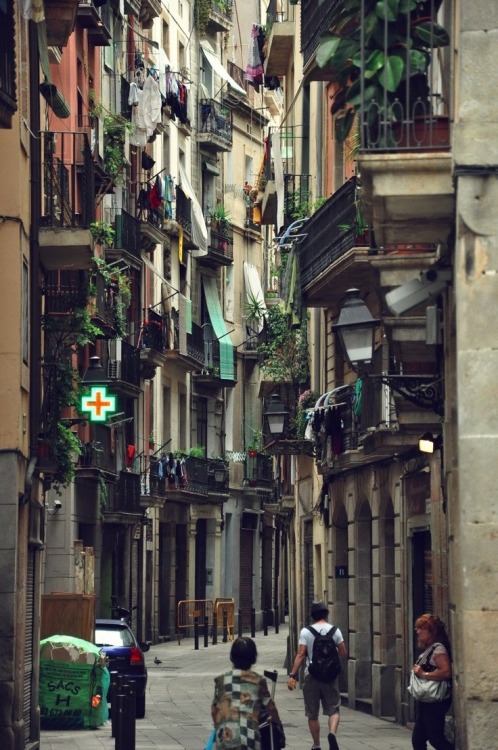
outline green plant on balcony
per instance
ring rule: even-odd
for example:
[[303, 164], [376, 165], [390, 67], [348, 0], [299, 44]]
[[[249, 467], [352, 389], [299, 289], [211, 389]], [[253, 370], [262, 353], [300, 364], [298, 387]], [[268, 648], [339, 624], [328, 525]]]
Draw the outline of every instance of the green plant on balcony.
[[63, 421], [63, 415], [66, 409], [77, 409], [81, 390], [79, 373], [73, 363], [74, 357], [79, 348], [93, 342], [103, 334], [102, 330], [92, 322], [91, 306], [88, 301], [92, 291], [90, 283], [67, 299], [67, 314], [54, 316], [46, 313], [42, 318], [42, 324], [45, 335], [44, 368], [44, 389], [42, 409], [42, 427], [40, 433], [40, 444], [48, 450], [55, 464], [55, 468], [51, 475], [53, 487], [57, 490], [71, 482], [75, 475], [75, 456], [83, 453], [78, 438]]
[[320, 394], [312, 390], [307, 390], [302, 392], [298, 399], [296, 410], [295, 423], [294, 425], [295, 429], [295, 434], [297, 439], [302, 439], [305, 437], [305, 433], [308, 422], [308, 410], [314, 406], [318, 399]]
[[258, 428], [252, 428], [252, 436], [250, 442], [246, 447], [247, 454], [252, 458], [256, 457], [262, 448], [262, 439], [263, 437], [262, 430]]
[[217, 231], [222, 235], [225, 235], [232, 227], [230, 212], [225, 207], [223, 203], [217, 203], [214, 209], [209, 212], [209, 217], [211, 228]]
[[[362, 108], [377, 102], [376, 109], [370, 112], [369, 127], [375, 127], [375, 120], [396, 121], [400, 109], [411, 110], [415, 101], [429, 102], [428, 70], [432, 60], [431, 49], [449, 45], [449, 35], [431, 16], [431, 3], [414, 0], [388, 0], [384, 2], [365, 0], [365, 14], [362, 20], [362, 0], [351, 0], [338, 6], [339, 10], [330, 25], [332, 32], [322, 36], [316, 55], [317, 64], [329, 73], [329, 79], [338, 85], [331, 110], [335, 117], [335, 136], [341, 142], [345, 141], [351, 130], [357, 113]], [[434, 0], [433, 8], [436, 15], [444, 0]], [[406, 82], [410, 80], [410, 101], [406, 101]]]
[[103, 155], [104, 167], [106, 172], [115, 184], [123, 183], [124, 177], [124, 172], [129, 163], [125, 153], [126, 134], [131, 134], [135, 131], [132, 123], [120, 114], [114, 113], [107, 110], [101, 102], [96, 99], [94, 90], [91, 90], [89, 95], [90, 101], [90, 114], [102, 119], [104, 135], [104, 150]]
[[307, 315], [305, 314], [298, 325], [291, 325], [290, 318], [285, 312], [280, 304], [269, 308], [265, 319], [266, 341], [258, 347], [258, 352], [261, 356], [260, 371], [264, 377], [277, 382], [284, 382], [299, 385], [307, 384], [309, 380], [309, 360], [307, 334]]
[[213, 0], [195, 0], [194, 13], [194, 18], [195, 26], [200, 34], [204, 33], [207, 27], [213, 4]]
[[109, 223], [102, 221], [95, 221], [90, 223], [90, 232], [96, 243], [102, 246], [112, 247], [115, 237], [115, 230]]
[[196, 446], [191, 447], [188, 452], [189, 457], [201, 458], [205, 458], [206, 454], [206, 449], [205, 447], [200, 445], [196, 445]]
[[285, 214], [293, 220], [296, 220], [312, 216], [327, 200], [327, 197], [321, 196], [313, 201], [310, 191], [294, 191], [287, 194], [285, 199], [284, 206]]
[[127, 332], [127, 324], [126, 311], [131, 302], [132, 291], [131, 288], [131, 279], [128, 273], [119, 269], [116, 265], [110, 265], [102, 258], [94, 256], [93, 260], [95, 272], [102, 276], [105, 284], [108, 289], [115, 289], [117, 293], [112, 295], [112, 310], [113, 326], [116, 332], [116, 338], [122, 338]]
[[262, 299], [254, 294], [252, 291], [249, 291], [244, 306], [244, 317], [248, 325], [251, 326], [255, 323], [259, 323], [264, 317], [267, 311], [266, 305]]

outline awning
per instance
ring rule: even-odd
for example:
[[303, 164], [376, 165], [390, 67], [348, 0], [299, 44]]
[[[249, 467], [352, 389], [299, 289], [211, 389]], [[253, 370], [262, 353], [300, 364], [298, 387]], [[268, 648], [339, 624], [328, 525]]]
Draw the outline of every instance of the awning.
[[261, 303], [264, 308], [264, 312], [261, 319], [251, 324], [251, 327], [256, 329], [259, 333], [263, 328], [264, 322], [264, 318], [267, 314], [263, 291], [261, 285], [260, 274], [256, 266], [246, 261], [243, 262], [246, 293], [249, 304], [256, 300]]
[[246, 96], [246, 91], [231, 77], [218, 58], [210, 49], [209, 43], [205, 41], [201, 41], [200, 45], [203, 53], [205, 56], [207, 61], [210, 65], [215, 73], [221, 78], [226, 81], [234, 92], [241, 96]]
[[179, 183], [184, 193], [191, 201], [192, 215], [191, 213], [192, 225], [192, 239], [194, 243], [199, 248], [190, 251], [192, 256], [197, 257], [205, 256], [208, 252], [207, 243], [207, 230], [203, 212], [184, 169], [180, 161], [178, 163], [179, 172], [180, 178]]
[[220, 379], [234, 380], [234, 348], [228, 332], [225, 323], [219, 297], [215, 278], [211, 277], [203, 276], [203, 285], [208, 312], [213, 330], [220, 347]]

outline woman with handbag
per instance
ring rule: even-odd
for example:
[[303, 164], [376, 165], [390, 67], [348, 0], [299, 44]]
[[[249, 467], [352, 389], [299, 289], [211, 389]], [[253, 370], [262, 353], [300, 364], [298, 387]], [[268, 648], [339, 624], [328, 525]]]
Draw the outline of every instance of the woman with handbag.
[[250, 669], [257, 660], [257, 650], [254, 641], [247, 637], [238, 637], [233, 644], [230, 653], [230, 659], [233, 665], [232, 669], [215, 678], [215, 691], [211, 709], [215, 733], [213, 750], [261, 750], [262, 746], [260, 728], [260, 723], [262, 714], [271, 723], [280, 724], [279, 713], [271, 696], [265, 677]]
[[412, 745], [415, 750], [427, 750], [427, 741], [437, 750], [454, 750], [454, 744], [444, 736], [445, 716], [451, 704], [451, 677], [450, 644], [444, 623], [437, 616], [430, 614], [423, 614], [415, 622], [418, 646], [423, 652], [412, 668], [409, 691], [417, 701], [417, 714], [412, 736]]

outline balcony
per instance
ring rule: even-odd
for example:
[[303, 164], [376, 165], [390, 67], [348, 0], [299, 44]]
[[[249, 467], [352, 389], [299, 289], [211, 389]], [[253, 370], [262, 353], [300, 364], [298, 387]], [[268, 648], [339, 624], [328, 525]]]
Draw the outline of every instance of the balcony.
[[166, 337], [169, 318], [158, 313], [151, 309], [144, 309], [142, 322], [139, 327], [138, 342], [138, 347], [140, 351], [141, 373], [144, 378], [149, 380], [153, 378], [158, 367], [162, 367], [166, 361], [166, 355], [167, 341]]
[[123, 251], [134, 259], [141, 261], [141, 245], [142, 241], [140, 220], [131, 215], [129, 212], [123, 209], [106, 209], [106, 219], [108, 223], [112, 225], [115, 231], [113, 246], [106, 249], [106, 258], [108, 262], [118, 260], [123, 257]]
[[145, 29], [151, 29], [155, 18], [161, 16], [161, 4], [160, 0], [141, 0], [141, 4], [138, 19], [141, 25]]
[[340, 304], [345, 291], [350, 287], [368, 288], [374, 276], [370, 262], [369, 249], [370, 237], [364, 226], [358, 224], [357, 189], [356, 179], [352, 178], [339, 189], [307, 222], [303, 231], [306, 235], [298, 245], [301, 268], [301, 287], [304, 304], [309, 307], [337, 308]]
[[140, 392], [140, 350], [122, 339], [117, 339], [106, 342], [106, 346], [102, 347], [101, 362], [107, 376], [107, 380], [110, 390], [122, 395], [137, 398]]
[[[117, 483], [108, 485], [108, 498], [107, 496], [104, 512], [104, 521], [111, 521], [124, 520], [120, 518], [120, 514], [130, 514], [142, 516], [143, 510], [140, 503], [140, 474], [129, 471], [120, 471]], [[111, 518], [108, 516], [117, 516], [117, 518]]]
[[204, 344], [203, 329], [198, 325], [194, 323], [191, 324], [192, 331], [187, 333], [187, 324], [185, 311], [173, 310], [170, 314], [165, 316], [166, 320], [166, 359], [168, 363], [176, 365], [187, 371], [198, 371], [203, 368], [204, 360]]
[[302, 0], [301, 5], [301, 48], [303, 56], [303, 69], [305, 78], [310, 81], [327, 80], [331, 77], [327, 71], [317, 66], [315, 58], [321, 35], [328, 33], [333, 23], [334, 18], [342, 7], [342, 0], [331, 0], [326, 3], [318, 3], [313, 0]]
[[140, 226], [140, 244], [141, 248], [147, 251], [153, 250], [155, 245], [163, 243], [167, 234], [164, 228], [164, 207], [162, 202], [157, 207], [152, 197], [152, 189], [148, 183], [141, 183], [139, 192], [136, 203], [137, 207], [136, 216]]
[[198, 247], [193, 240], [192, 210], [191, 201], [178, 185], [176, 188], [176, 222], [182, 227], [183, 233], [183, 245], [184, 249], [195, 249]]
[[95, 295], [91, 309], [92, 321], [106, 336], [111, 336], [115, 335], [115, 294], [116, 290], [106, 285], [105, 281], [101, 274], [96, 274], [94, 282], [95, 290]]
[[271, 494], [273, 491], [274, 480], [273, 471], [273, 459], [269, 456], [259, 453], [255, 456], [251, 456], [247, 455], [245, 461], [245, 473], [243, 483], [246, 488], [251, 488], [259, 494]]
[[208, 25], [212, 31], [221, 32], [230, 32], [232, 27], [233, 0], [212, 0], [209, 12]]
[[96, 424], [91, 424], [91, 440], [83, 445], [81, 454], [78, 459], [77, 470], [77, 478], [92, 479], [98, 480], [102, 473], [111, 474], [116, 476], [117, 472], [116, 466], [116, 462], [112, 447], [111, 435], [111, 431], [107, 426]]
[[79, 4], [79, 0], [45, 0], [44, 5], [47, 40], [47, 45], [57, 47], [65, 47], [74, 29]]
[[294, 21], [290, 20], [281, 12], [277, 10], [277, 5], [275, 0], [271, 0], [267, 12], [267, 22], [272, 25], [268, 40], [267, 46], [266, 57], [264, 63], [264, 71], [266, 76], [285, 76], [292, 61], [294, 44], [295, 30], [295, 25]]
[[90, 269], [93, 256], [93, 241], [89, 229], [90, 223], [94, 220], [95, 186], [95, 169], [87, 135], [83, 132], [48, 132], [43, 134], [43, 199], [39, 238], [41, 260], [46, 270]]
[[227, 152], [232, 149], [232, 112], [221, 103], [211, 99], [201, 99], [199, 104], [197, 141], [204, 150], [214, 153]]
[[194, 373], [194, 380], [196, 392], [218, 390], [226, 387], [230, 388], [235, 387], [237, 380], [237, 351], [233, 348], [233, 370], [234, 374], [233, 378], [222, 377], [222, 364], [220, 358], [220, 343], [216, 340], [204, 339], [204, 358], [201, 370]]
[[155, 504], [160, 504], [164, 499], [181, 503], [202, 502], [216, 503], [225, 501], [229, 495], [229, 463], [221, 459], [209, 459], [183, 455], [170, 459], [170, 454], [161, 459], [152, 458], [148, 467], [142, 475], [142, 497], [147, 496], [143, 501], [149, 503], [149, 498], [155, 499]]
[[228, 227], [218, 228], [208, 227], [208, 254], [199, 258], [198, 262], [205, 266], [216, 268], [219, 266], [225, 266], [233, 264], [233, 227]]
[[86, 28], [88, 33], [89, 42], [96, 46], [108, 46], [111, 38], [111, 34], [110, 30], [112, 22], [112, 18], [109, 6], [105, 5], [97, 7], [91, 2], [85, 2], [80, 0], [77, 11], [78, 25], [82, 28]]

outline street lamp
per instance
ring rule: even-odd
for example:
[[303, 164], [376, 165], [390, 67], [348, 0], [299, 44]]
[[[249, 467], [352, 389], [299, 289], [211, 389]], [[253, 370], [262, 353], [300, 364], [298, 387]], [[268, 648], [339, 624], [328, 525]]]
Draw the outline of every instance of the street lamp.
[[[344, 352], [353, 369], [358, 372], [358, 365], [372, 363], [375, 335], [375, 330], [381, 321], [373, 318], [368, 308], [359, 295], [359, 289], [353, 288], [346, 291], [346, 300], [341, 310], [336, 324], [332, 326], [332, 330], [338, 334]], [[371, 374], [362, 370], [361, 377], [379, 381], [387, 385], [396, 392], [419, 407], [430, 409], [440, 415], [444, 415], [444, 408], [442, 388], [443, 378], [433, 375]]]
[[108, 383], [108, 378], [104, 369], [100, 361], [100, 357], [95, 355], [95, 356], [90, 357], [88, 367], [81, 381], [83, 385], [105, 384]]
[[351, 288], [345, 292], [346, 299], [339, 315], [338, 321], [332, 328], [338, 335], [344, 352], [353, 368], [358, 363], [368, 363], [372, 361], [374, 347], [375, 331], [380, 321], [372, 316], [368, 308], [359, 295], [359, 289]]
[[280, 396], [278, 392], [274, 392], [270, 397], [267, 409], [263, 414], [267, 421], [269, 431], [273, 438], [277, 439], [284, 433], [286, 421], [288, 416], [288, 412], [280, 399]]

